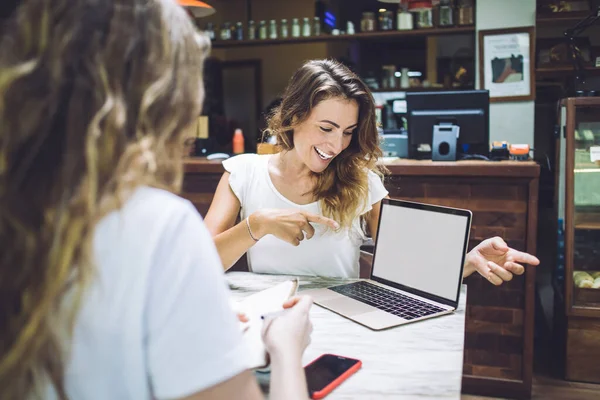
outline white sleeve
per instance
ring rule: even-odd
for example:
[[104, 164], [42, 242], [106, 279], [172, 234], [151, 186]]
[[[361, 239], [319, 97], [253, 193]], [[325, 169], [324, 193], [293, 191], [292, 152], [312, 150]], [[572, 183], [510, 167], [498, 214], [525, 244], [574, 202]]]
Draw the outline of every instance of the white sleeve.
[[232, 190], [240, 202], [242, 206], [244, 205], [246, 196], [246, 189], [251, 183], [254, 162], [257, 155], [253, 154], [241, 154], [222, 161], [222, 164], [225, 170], [230, 173], [229, 184]]
[[368, 195], [368, 204], [366, 204], [366, 208], [363, 214], [371, 210], [373, 205], [379, 202], [389, 194], [383, 183], [382, 178], [373, 171], [368, 171], [368, 184], [369, 188]]
[[150, 272], [145, 313], [146, 333], [145, 339], [147, 367], [154, 396], [158, 398], [177, 398], [186, 396], [210, 387], [234, 376], [247, 369], [247, 353], [244, 347], [237, 317], [231, 308], [228, 289], [219, 257], [210, 235], [199, 215], [191, 204], [184, 203], [182, 215], [170, 224], [155, 254], [152, 268]]

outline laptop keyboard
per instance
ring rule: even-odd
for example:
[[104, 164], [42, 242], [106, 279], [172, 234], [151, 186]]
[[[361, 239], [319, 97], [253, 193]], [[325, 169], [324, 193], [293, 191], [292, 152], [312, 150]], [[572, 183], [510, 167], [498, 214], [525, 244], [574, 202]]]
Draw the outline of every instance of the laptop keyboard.
[[433, 305], [376, 285], [370, 283], [365, 281], [359, 281], [349, 284], [331, 287], [329, 289], [356, 300], [405, 319], [410, 320], [422, 317], [443, 311], [443, 309]]

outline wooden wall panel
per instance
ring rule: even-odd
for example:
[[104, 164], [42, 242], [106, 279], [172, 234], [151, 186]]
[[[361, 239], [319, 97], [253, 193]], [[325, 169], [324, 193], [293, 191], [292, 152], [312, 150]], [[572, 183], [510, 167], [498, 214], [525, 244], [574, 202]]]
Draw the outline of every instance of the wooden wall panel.
[[202, 216], [205, 216], [210, 206], [213, 197], [222, 174], [220, 173], [186, 173], [184, 177], [181, 196], [191, 201]]
[[565, 367], [566, 379], [570, 380], [594, 383], [600, 383], [600, 321], [596, 318], [572, 317], [568, 317], [566, 341], [566, 363]]
[[[392, 197], [453, 207], [467, 208], [473, 212], [470, 249], [485, 239], [495, 236], [501, 236], [514, 248], [521, 250], [526, 249], [528, 204], [528, 180], [494, 179], [493, 185], [487, 180], [479, 178], [417, 177], [392, 177], [386, 185]], [[525, 288], [525, 276], [520, 276], [497, 288], [490, 289], [490, 283], [476, 273], [466, 280], [470, 288], [468, 292], [464, 371], [464, 375], [483, 376], [493, 378], [519, 380], [523, 379], [523, 351], [525, 344], [524, 330]]]

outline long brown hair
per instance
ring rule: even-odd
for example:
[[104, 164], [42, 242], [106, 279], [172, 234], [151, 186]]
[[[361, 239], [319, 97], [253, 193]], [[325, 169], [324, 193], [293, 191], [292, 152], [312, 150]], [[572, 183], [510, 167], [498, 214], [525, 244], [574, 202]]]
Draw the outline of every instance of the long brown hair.
[[377, 166], [377, 160], [382, 154], [379, 144], [379, 138], [375, 117], [375, 104], [371, 92], [361, 79], [344, 65], [334, 60], [311, 60], [302, 65], [293, 75], [283, 95], [281, 104], [275, 108], [268, 122], [268, 133], [276, 136], [282, 151], [288, 151], [294, 148], [293, 138], [294, 128], [306, 120], [312, 111], [321, 101], [333, 98], [339, 98], [356, 101], [359, 108], [358, 126], [351, 139], [350, 145], [336, 157], [322, 173], [315, 174], [316, 184], [313, 190], [313, 195], [320, 203], [324, 215], [332, 218], [344, 227], [349, 227], [365, 206], [368, 198], [368, 171], [373, 171], [382, 176], [385, 170]]
[[51, 383], [60, 398], [66, 398], [63, 380], [68, 339], [85, 287], [93, 273], [91, 240], [96, 222], [105, 213], [118, 207], [137, 186], [148, 185], [178, 192], [182, 178], [183, 133], [200, 112], [203, 95], [202, 65], [210, 44], [208, 40], [197, 33], [190, 18], [174, 0], [23, 0], [3, 26], [0, 41], [0, 237], [0, 371], [0, 386], [3, 398], [18, 399], [30, 397]]

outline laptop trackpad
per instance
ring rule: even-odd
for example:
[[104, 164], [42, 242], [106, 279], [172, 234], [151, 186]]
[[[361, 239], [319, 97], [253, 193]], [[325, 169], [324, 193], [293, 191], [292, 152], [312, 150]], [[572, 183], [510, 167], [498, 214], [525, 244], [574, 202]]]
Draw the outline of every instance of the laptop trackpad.
[[318, 302], [325, 307], [342, 314], [348, 316], [354, 316], [365, 313], [372, 312], [377, 309], [373, 307], [348, 297], [343, 296], [336, 299], [322, 301]]
[[375, 330], [385, 329], [390, 327], [399, 325], [406, 322], [404, 319], [389, 313], [382, 311], [378, 310], [367, 313], [353, 317], [354, 320], [359, 323], [367, 326]]

